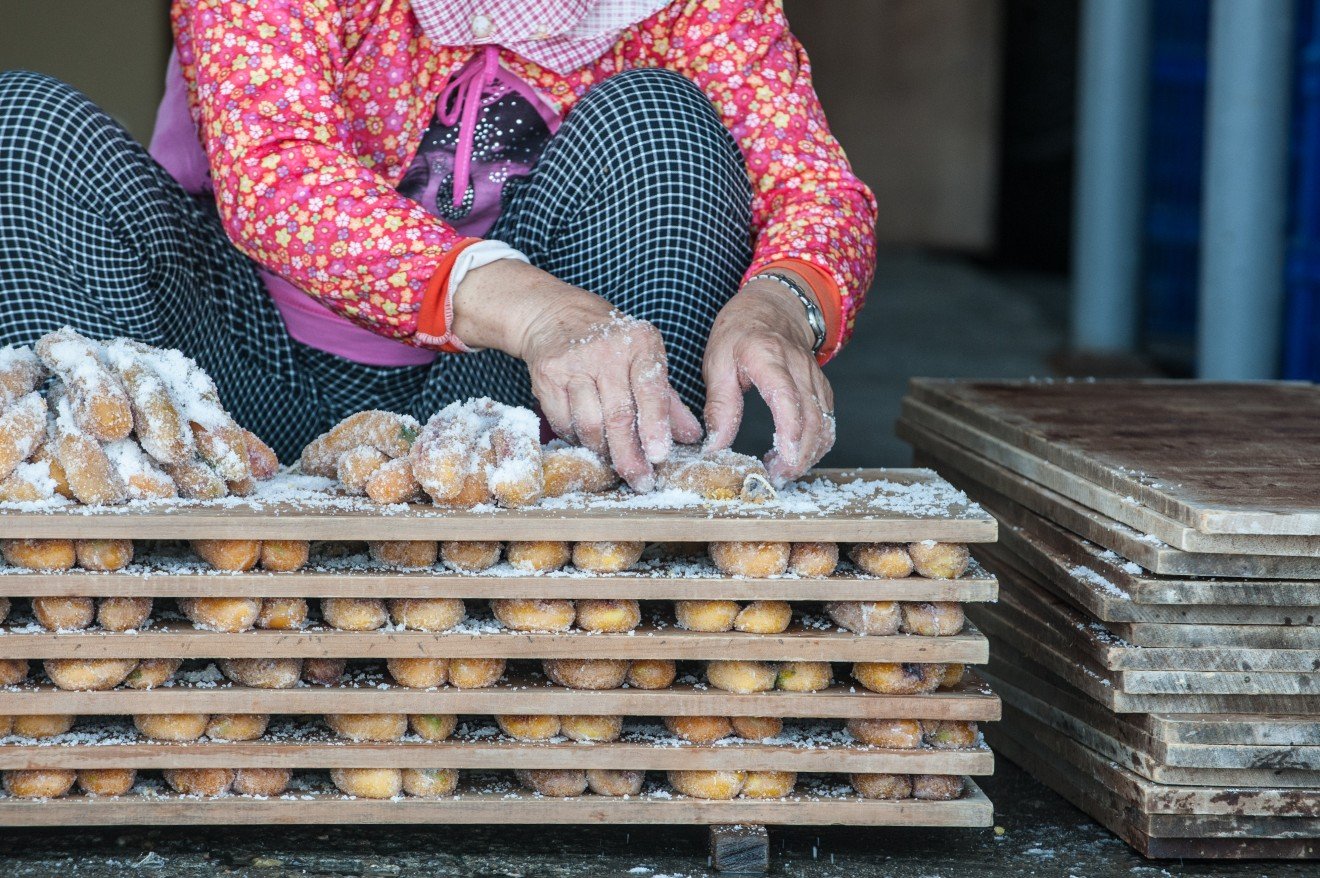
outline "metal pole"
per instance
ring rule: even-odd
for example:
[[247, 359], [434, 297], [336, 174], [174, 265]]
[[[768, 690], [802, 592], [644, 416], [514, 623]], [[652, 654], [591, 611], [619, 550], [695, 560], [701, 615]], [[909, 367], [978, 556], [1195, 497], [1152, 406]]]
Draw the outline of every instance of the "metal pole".
[[1215, 0], [1212, 10], [1209, 61], [1197, 358], [1198, 376], [1206, 379], [1238, 380], [1276, 377], [1279, 368], [1282, 328], [1293, 14], [1293, 0]]
[[1104, 352], [1129, 352], [1137, 346], [1146, 118], [1146, 94], [1151, 20], [1149, 0], [1085, 0], [1082, 11], [1079, 72], [1077, 162], [1074, 205], [1073, 278], [1071, 342], [1074, 349]]

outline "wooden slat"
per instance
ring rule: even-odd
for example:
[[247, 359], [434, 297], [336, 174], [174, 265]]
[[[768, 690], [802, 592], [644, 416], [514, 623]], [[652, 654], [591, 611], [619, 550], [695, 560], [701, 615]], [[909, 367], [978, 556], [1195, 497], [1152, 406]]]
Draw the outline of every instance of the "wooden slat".
[[969, 452], [932, 432], [901, 419], [896, 426], [897, 435], [918, 449], [914, 459], [922, 465], [934, 467], [975, 500], [1004, 496], [1158, 575], [1239, 578], [1320, 580], [1320, 558], [1276, 555], [1222, 555], [1184, 552], [1100, 514]]
[[332, 687], [306, 686], [281, 691], [226, 685], [203, 687], [171, 686], [150, 690], [119, 689], [99, 692], [62, 691], [47, 685], [28, 684], [0, 689], [0, 715], [39, 714], [103, 715], [145, 713], [259, 713], [282, 714], [337, 713], [561, 714], [616, 714], [628, 716], [710, 715], [812, 718], [841, 718], [862, 717], [993, 721], [999, 717], [999, 699], [974, 678], [956, 689], [914, 696], [878, 695], [856, 686], [839, 685], [813, 693], [771, 692], [739, 695], [703, 686], [679, 685], [660, 690], [621, 689], [600, 691], [574, 690], [533, 681], [514, 681], [483, 689], [414, 690], [383, 684]]
[[746, 770], [830, 773], [861, 772], [921, 774], [990, 775], [993, 771], [993, 753], [986, 747], [975, 750], [889, 750], [863, 746], [801, 746], [752, 743], [710, 745], [680, 745], [634, 742], [590, 743], [455, 739], [447, 741], [351, 742], [323, 735], [305, 741], [197, 742], [178, 744], [148, 742], [90, 745], [0, 744], [0, 769], [171, 768], [269, 768], [314, 769], [394, 767], [480, 769], [549, 769]]
[[1251, 554], [1315, 556], [1320, 550], [1320, 537], [1247, 534], [1205, 534], [1186, 523], [1169, 517], [1134, 500], [1131, 494], [1116, 493], [1026, 451], [1019, 445], [998, 439], [915, 399], [908, 398], [903, 401], [903, 419], [927, 429], [1033, 482], [1055, 491], [1103, 515], [1121, 522], [1140, 532], [1150, 534], [1183, 551], [1217, 554]]
[[910, 800], [866, 800], [859, 797], [824, 797], [794, 796], [776, 800], [707, 801], [675, 796], [636, 796], [623, 799], [588, 795], [565, 799], [510, 792], [468, 793], [441, 799], [404, 798], [393, 800], [351, 799], [335, 793], [312, 792], [267, 799], [227, 796], [209, 799], [168, 794], [111, 798], [72, 796], [49, 800], [0, 799], [0, 826], [153, 825], [438, 824], [713, 824], [930, 826], [935, 827], [989, 827], [994, 819], [991, 803], [970, 779], [962, 799], [946, 802]]
[[0, 629], [0, 658], [17, 659], [65, 658], [401, 658], [424, 657], [459, 658], [603, 658], [746, 659], [848, 662], [985, 663], [990, 652], [985, 638], [972, 626], [956, 636], [930, 637], [913, 635], [863, 636], [838, 629], [823, 630], [796, 625], [778, 635], [686, 631], [675, 626], [659, 628], [647, 625], [628, 633], [596, 633], [577, 630], [553, 633], [500, 630], [429, 632], [406, 630], [344, 631], [317, 627], [298, 631], [260, 630], [229, 634], [195, 629], [187, 622], [160, 622], [135, 632], [74, 631], [58, 632]]
[[651, 574], [502, 576], [459, 574], [439, 567], [421, 572], [374, 570], [309, 570], [287, 573], [223, 573], [196, 566], [186, 572], [169, 572], [171, 568], [154, 568], [148, 563], [113, 573], [95, 573], [76, 569], [57, 573], [17, 572], [12, 568], [0, 569], [0, 596], [19, 597], [52, 596], [99, 596], [188, 597], [217, 595], [263, 597], [372, 597], [543, 598], [548, 596], [584, 599], [631, 598], [641, 600], [716, 599], [813, 601], [842, 600], [986, 601], [995, 599], [995, 580], [986, 571], [975, 568], [954, 581], [910, 577], [903, 579], [879, 579], [847, 572], [826, 578], [775, 577], [759, 579], [724, 577], [713, 572], [706, 576], [664, 575], [665, 568]]
[[1234, 744], [1287, 747], [1320, 746], [1320, 723], [1312, 716], [1230, 714], [1211, 716], [1176, 714], [1154, 714], [1145, 718], [1151, 735], [1170, 744]]
[[979, 382], [915, 379], [910, 390], [914, 396], [970, 424], [1121, 496], [1132, 496], [1142, 504], [1207, 534], [1320, 536], [1320, 458], [1320, 388], [1304, 382], [1221, 383], [1173, 381], [1024, 382]]
[[0, 517], [0, 537], [48, 538], [55, 537], [163, 539], [238, 538], [331, 540], [575, 540], [723, 541], [732, 540], [828, 541], [918, 541], [928, 539], [958, 542], [982, 542], [995, 540], [996, 522], [981, 510], [956, 504], [935, 506], [926, 499], [942, 491], [952, 498], [956, 493], [936, 475], [926, 470], [822, 470], [812, 475], [838, 482], [887, 482], [902, 488], [888, 505], [858, 499], [843, 508], [825, 511], [799, 511], [801, 506], [712, 502], [674, 509], [646, 508], [635, 501], [598, 499], [580, 507], [558, 508], [554, 505], [516, 509], [449, 510], [427, 505], [381, 508], [359, 498], [339, 498], [334, 502], [288, 502], [253, 499], [111, 507], [58, 507], [46, 512], [8, 511]]

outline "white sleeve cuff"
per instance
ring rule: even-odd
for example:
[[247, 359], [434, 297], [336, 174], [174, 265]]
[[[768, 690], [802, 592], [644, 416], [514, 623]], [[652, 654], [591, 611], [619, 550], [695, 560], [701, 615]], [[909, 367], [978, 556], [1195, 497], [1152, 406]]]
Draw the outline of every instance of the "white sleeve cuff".
[[501, 241], [493, 240], [483, 240], [465, 247], [455, 261], [449, 276], [447, 294], [452, 298], [468, 272], [502, 259], [513, 259], [526, 263], [531, 263], [525, 255]]

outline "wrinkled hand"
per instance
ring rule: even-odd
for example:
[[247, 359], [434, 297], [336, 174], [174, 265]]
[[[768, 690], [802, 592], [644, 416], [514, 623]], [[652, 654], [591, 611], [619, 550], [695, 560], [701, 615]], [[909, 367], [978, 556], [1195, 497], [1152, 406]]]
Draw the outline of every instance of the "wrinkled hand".
[[520, 262], [501, 260], [470, 272], [456, 295], [454, 332], [470, 346], [495, 347], [527, 362], [534, 392], [551, 427], [561, 438], [581, 444], [609, 459], [620, 476], [639, 492], [654, 488], [653, 464], [666, 458], [674, 442], [692, 443], [700, 440], [702, 427], [669, 383], [665, 351], [660, 334], [651, 324], [622, 315], [603, 299]]
[[773, 446], [764, 459], [769, 473], [777, 483], [799, 477], [825, 455], [835, 442], [832, 390], [812, 351], [814, 336], [804, 316], [801, 302], [778, 282], [753, 279], [723, 307], [714, 324], [705, 352], [703, 371], [707, 392], [705, 415], [708, 449], [728, 448], [736, 436], [743, 415], [743, 395], [754, 385], [771, 410], [775, 428]]

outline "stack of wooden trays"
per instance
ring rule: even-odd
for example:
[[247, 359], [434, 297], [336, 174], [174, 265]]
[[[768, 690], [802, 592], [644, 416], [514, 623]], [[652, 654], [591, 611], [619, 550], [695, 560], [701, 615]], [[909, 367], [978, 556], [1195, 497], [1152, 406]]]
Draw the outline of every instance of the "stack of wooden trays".
[[[981, 739], [965, 749], [891, 749], [863, 744], [842, 729], [847, 718], [986, 722], [1000, 718], [1000, 701], [970, 668], [960, 683], [925, 694], [877, 694], [850, 680], [850, 662], [977, 665], [988, 659], [988, 642], [972, 624], [952, 636], [861, 636], [822, 619], [819, 601], [981, 602], [996, 599], [997, 581], [975, 562], [959, 579], [875, 578], [844, 564], [831, 576], [815, 579], [788, 575], [756, 579], [723, 576], [706, 561], [662, 562], [617, 574], [521, 574], [506, 566], [471, 575], [444, 569], [390, 570], [317, 555], [337, 542], [380, 540], [643, 540], [655, 543], [759, 540], [855, 543], [986, 542], [996, 537], [995, 520], [929, 471], [864, 470], [818, 474], [836, 502], [813, 510], [800, 496], [788, 504], [695, 503], [670, 509], [610, 500], [547, 508], [451, 511], [428, 506], [378, 508], [351, 498], [309, 499], [274, 482], [255, 500], [6, 511], [0, 515], [0, 538], [177, 540], [246, 538], [314, 541], [312, 562], [300, 571], [225, 573], [140, 552], [134, 564], [113, 573], [0, 570], [0, 594], [15, 599], [15, 615], [0, 633], [0, 659], [44, 659], [186, 658], [185, 673], [159, 688], [64, 691], [38, 675], [0, 690], [0, 716], [77, 715], [72, 732], [41, 740], [12, 736], [0, 739], [0, 770], [139, 768], [135, 790], [112, 799], [72, 793], [51, 799], [0, 798], [0, 825], [303, 823], [576, 823], [829, 824], [976, 827], [991, 825], [991, 805], [971, 778], [993, 771], [993, 755]], [[335, 630], [313, 622], [300, 630], [206, 631], [169, 613], [170, 599], [217, 595], [268, 598], [465, 598], [470, 611], [492, 598], [630, 598], [645, 602], [642, 626], [628, 633], [509, 631], [486, 619], [438, 633], [387, 626], [368, 631]], [[151, 623], [137, 631], [49, 631], [23, 618], [25, 598], [49, 596], [162, 597]], [[736, 694], [710, 686], [701, 675], [705, 660], [834, 662], [834, 684], [818, 691]], [[573, 689], [552, 684], [539, 673], [539, 659], [677, 659], [679, 678], [668, 688]], [[791, 601], [794, 621], [780, 634], [690, 632], [674, 625], [671, 601], [696, 599]], [[329, 768], [460, 768], [461, 784], [454, 795], [376, 800], [342, 795], [324, 777]], [[509, 659], [508, 675], [487, 688], [405, 689], [362, 661], [423, 657]], [[296, 783], [284, 795], [199, 797], [173, 794], [150, 773], [164, 768], [293, 768]], [[666, 786], [664, 772], [673, 770], [800, 771], [796, 792], [784, 798], [708, 800], [679, 795]], [[148, 740], [127, 719], [134, 714], [269, 714], [275, 717], [263, 738], [246, 742]], [[652, 773], [640, 796], [550, 798], [518, 788], [509, 769], [642, 769]], [[244, 658], [353, 659], [340, 684], [251, 689], [225, 680], [206, 661]], [[328, 732], [318, 714], [458, 714], [458, 732], [448, 740], [347, 741]], [[610, 743], [513, 740], [495, 730], [492, 715], [624, 715], [624, 736]], [[783, 717], [785, 731], [769, 739], [690, 744], [665, 733], [658, 717]], [[850, 773], [965, 777], [961, 795], [947, 800], [862, 798], [848, 784]]]
[[923, 464], [931, 465], [997, 516], [1002, 541], [973, 551], [1001, 580], [1000, 602], [971, 608], [970, 614], [992, 639], [990, 679], [1005, 702], [1005, 721], [987, 734], [998, 748], [1149, 857], [1320, 857], [1320, 476], [1320, 387], [1297, 384], [1208, 384], [1184, 382], [954, 382], [914, 380], [898, 428]]

